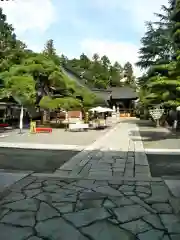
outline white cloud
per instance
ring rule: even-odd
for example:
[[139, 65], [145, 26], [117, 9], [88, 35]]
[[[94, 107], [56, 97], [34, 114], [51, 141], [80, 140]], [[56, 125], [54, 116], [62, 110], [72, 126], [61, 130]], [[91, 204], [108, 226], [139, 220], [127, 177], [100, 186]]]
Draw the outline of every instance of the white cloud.
[[[141, 0], [128, 0], [124, 1], [120, 0], [96, 0], [94, 7], [99, 9], [103, 11], [106, 9], [106, 11], [111, 11], [114, 9], [119, 9], [119, 12], [126, 11], [127, 19], [123, 19], [124, 22], [130, 22], [135, 30], [143, 35], [145, 31], [145, 21], [154, 21], [156, 18], [153, 12], [159, 12], [163, 4], [166, 5], [168, 4], [168, 0], [153, 0], [149, 1]], [[138, 60], [138, 51], [140, 47], [140, 42], [137, 44], [133, 44], [133, 41], [129, 42], [113, 41], [108, 41], [101, 39], [102, 40], [96, 39], [86, 39], [81, 42], [82, 51], [89, 55], [91, 57], [93, 53], [97, 53], [102, 56], [104, 54], [108, 56], [112, 62], [117, 61], [123, 65], [124, 63], [128, 61], [132, 63], [134, 68], [134, 72], [137, 77], [143, 74], [142, 73], [139, 68], [136, 67], [135, 64]], [[121, 19], [121, 14], [118, 18], [118, 15], [117, 18]]]
[[138, 54], [139, 46], [129, 42], [116, 42], [100, 40], [86, 39], [81, 42], [81, 46], [82, 52], [86, 53], [91, 58], [94, 53], [98, 53], [100, 56], [107, 55], [112, 62], [118, 61], [119, 63], [123, 65], [128, 61], [132, 63], [134, 68], [134, 72], [137, 77], [141, 75], [140, 71], [135, 65], [138, 59]]
[[[120, 11], [118, 12], [122, 12], [123, 10], [127, 12], [126, 17], [127, 15], [127, 17], [126, 21], [124, 18], [124, 22], [129, 21], [131, 22], [133, 26], [136, 30], [137, 31], [143, 32], [145, 29], [144, 22], [147, 21], [152, 21], [156, 19], [154, 13], [160, 11], [162, 5], [166, 5], [168, 4], [168, 0], [148, 0], [150, 1], [144, 0], [124, 0], [126, 1], [118, 0], [110, 0], [112, 1], [106, 0], [96, 0], [93, 7], [101, 9], [103, 12], [105, 8], [108, 12], [114, 9], [119, 9]], [[119, 18], [121, 17], [119, 14]]]
[[147, 21], [152, 21], [156, 19], [156, 16], [153, 14], [156, 12], [160, 12], [161, 8], [162, 5], [166, 5], [168, 2], [168, 0], [153, 0], [149, 1], [139, 0], [134, 1], [130, 0], [126, 0], [125, 3], [127, 4], [123, 5], [128, 9], [131, 14], [133, 19], [132, 24], [133, 24], [139, 28], [139, 30], [144, 30], [145, 28], [144, 22]]
[[[3, 9], [3, 12], [7, 15], [8, 21], [8, 22], [12, 24], [16, 31], [17, 35], [23, 35], [24, 32], [28, 30], [34, 30], [42, 32], [44, 32], [55, 22], [57, 17], [56, 12], [51, 0], [16, 0], [14, 1], [8, 1], [0, 2], [0, 7], [4, 8]], [[34, 38], [36, 37], [35, 35]]]

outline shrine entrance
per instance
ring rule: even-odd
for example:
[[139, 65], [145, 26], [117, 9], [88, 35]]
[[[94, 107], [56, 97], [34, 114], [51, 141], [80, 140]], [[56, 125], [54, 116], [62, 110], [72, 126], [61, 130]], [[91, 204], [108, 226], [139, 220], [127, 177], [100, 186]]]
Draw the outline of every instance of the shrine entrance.
[[109, 105], [112, 109], [114, 105], [117, 112], [119, 112], [121, 118], [122, 117], [134, 117], [135, 115], [135, 105], [134, 103], [137, 98], [137, 93], [131, 88], [127, 86], [123, 86], [125, 87], [111, 88], [111, 93], [109, 101]]
[[134, 103], [133, 101], [128, 101], [124, 100], [123, 102], [123, 100], [119, 101], [118, 99], [116, 100], [117, 99], [113, 99], [111, 106], [111, 107], [115, 106], [116, 111], [119, 112], [121, 118], [122, 117], [133, 117], [135, 116], [135, 112]]
[[128, 108], [126, 107], [120, 109], [120, 117], [134, 117], [135, 115], [135, 107], [134, 100], [130, 100], [128, 106]]

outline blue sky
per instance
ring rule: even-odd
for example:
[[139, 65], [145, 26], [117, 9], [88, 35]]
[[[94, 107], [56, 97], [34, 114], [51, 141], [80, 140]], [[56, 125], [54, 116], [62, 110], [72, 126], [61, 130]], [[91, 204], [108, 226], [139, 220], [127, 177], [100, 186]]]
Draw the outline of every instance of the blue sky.
[[[69, 57], [77, 57], [83, 52], [87, 54], [90, 58], [95, 51], [101, 55], [106, 54], [113, 63], [116, 59], [123, 65], [127, 60], [134, 64], [138, 58], [138, 50], [140, 46], [140, 40], [145, 31], [144, 22], [155, 19], [154, 12], [159, 12], [161, 5], [166, 4], [169, 0], [153, 0], [149, 1], [141, 0], [59, 0], [13, 0], [15, 1], [4, 2], [0, 2], [0, 5], [3, 9], [10, 23], [12, 23], [19, 38], [27, 43], [29, 48], [38, 51], [42, 50], [46, 41], [51, 38], [53, 39], [58, 53], [62, 53]], [[135, 73], [139, 75], [139, 69], [135, 68]]]

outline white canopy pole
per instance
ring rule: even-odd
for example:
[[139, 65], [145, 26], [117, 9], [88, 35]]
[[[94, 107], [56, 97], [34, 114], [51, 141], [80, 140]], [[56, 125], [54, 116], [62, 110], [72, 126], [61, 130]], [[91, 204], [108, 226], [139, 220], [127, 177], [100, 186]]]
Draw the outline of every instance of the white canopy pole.
[[21, 135], [23, 128], [23, 114], [24, 112], [23, 105], [21, 105], [20, 117], [20, 121], [19, 125], [20, 133]]

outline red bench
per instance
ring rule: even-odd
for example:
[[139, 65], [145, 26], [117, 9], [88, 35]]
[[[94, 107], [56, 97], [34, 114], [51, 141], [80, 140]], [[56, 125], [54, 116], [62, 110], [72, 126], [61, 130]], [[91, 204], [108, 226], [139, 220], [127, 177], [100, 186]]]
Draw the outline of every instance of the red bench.
[[38, 127], [40, 128], [36, 128], [36, 133], [47, 133], [45, 132], [51, 133], [52, 132], [52, 128], [42, 128]]
[[10, 124], [4, 123], [0, 123], [0, 127], [8, 127], [9, 125]]

